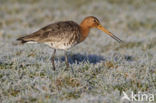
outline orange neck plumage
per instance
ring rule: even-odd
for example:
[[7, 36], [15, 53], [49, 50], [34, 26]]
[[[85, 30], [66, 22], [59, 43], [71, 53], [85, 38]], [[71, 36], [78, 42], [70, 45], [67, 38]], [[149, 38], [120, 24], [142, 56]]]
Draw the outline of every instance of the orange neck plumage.
[[89, 28], [87, 24], [86, 23], [86, 22], [82, 21], [81, 25], [80, 23], [81, 33], [80, 42], [84, 41], [88, 35], [90, 30], [90, 26]]

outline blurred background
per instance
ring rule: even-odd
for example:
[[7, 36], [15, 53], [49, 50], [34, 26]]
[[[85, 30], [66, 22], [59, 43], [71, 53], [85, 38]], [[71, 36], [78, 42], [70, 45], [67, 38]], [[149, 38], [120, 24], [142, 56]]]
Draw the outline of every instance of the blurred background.
[[[47, 102], [52, 101], [59, 102], [61, 99], [61, 102], [83, 102], [90, 103], [93, 99], [95, 102], [99, 101], [101, 103], [112, 103], [119, 102], [122, 95], [122, 90], [128, 91], [132, 90], [139, 91], [139, 90], [153, 93], [156, 92], [156, 82], [156, 33], [156, 1], [154, 0], [0, 0], [0, 82], [1, 80], [0, 89], [0, 99], [5, 102], [13, 101], [15, 102], [19, 101], [22, 102], [26, 101], [31, 102], [37, 101], [38, 102]], [[91, 30], [88, 38], [82, 43], [73, 48], [69, 53], [71, 61], [73, 60], [75, 64], [71, 64], [74, 69], [76, 74], [71, 74], [72, 70], [64, 72], [63, 69], [66, 66], [61, 61], [62, 59], [57, 61], [57, 65], [59, 69], [56, 73], [51, 70], [51, 65], [49, 59], [53, 51], [49, 47], [42, 44], [38, 44], [16, 45], [16, 38], [33, 32], [47, 25], [58, 21], [71, 20], [80, 23], [87, 16], [96, 16], [101, 22], [101, 24], [125, 42], [124, 44], [119, 44], [101, 31], [95, 29]], [[59, 50], [57, 54], [58, 58], [62, 58], [63, 53]], [[98, 78], [92, 77], [92, 71]], [[70, 86], [76, 83], [78, 82], [78, 86]], [[80, 64], [76, 64], [75, 60], [80, 61]], [[58, 85], [64, 89], [57, 89]], [[87, 78], [92, 78], [90, 83]], [[74, 80], [74, 82], [68, 81], [70, 79]], [[82, 62], [84, 57], [86, 62]], [[67, 77], [67, 81], [63, 79]], [[56, 81], [59, 82], [57, 85]], [[89, 101], [90, 97], [92, 100]]]
[[[2, 40], [9, 38], [9, 41], [14, 40], [18, 37], [27, 34], [31, 33], [37, 30], [42, 27], [54, 22], [59, 21], [69, 20], [73, 20], [79, 23], [87, 16], [96, 16], [106, 28], [122, 39], [129, 42], [134, 41], [127, 46], [132, 46], [137, 45], [142, 46], [140, 42], [148, 43], [151, 41], [155, 41], [155, 36], [154, 34], [156, 26], [156, 21], [155, 23], [156, 18], [155, 11], [156, 9], [155, 4], [155, 0], [149, 0], [151, 1], [143, 0], [128, 0], [124, 1], [120, 0], [96, 0], [98, 1], [90, 0], [91, 1], [83, 0], [75, 1], [67, 0], [61, 1], [63, 0], [44, 0], [46, 1], [38, 0], [1, 0], [0, 3], [0, 37], [3, 38]], [[88, 52], [96, 52], [101, 53], [101, 50], [108, 51], [108, 44], [116, 45], [114, 40], [110, 38], [100, 31], [96, 30], [92, 30], [88, 39], [82, 44], [86, 47], [85, 45], [93, 45], [88, 48]], [[104, 42], [93, 42], [94, 40], [99, 41], [106, 41]], [[100, 48], [94, 48], [95, 46]]]

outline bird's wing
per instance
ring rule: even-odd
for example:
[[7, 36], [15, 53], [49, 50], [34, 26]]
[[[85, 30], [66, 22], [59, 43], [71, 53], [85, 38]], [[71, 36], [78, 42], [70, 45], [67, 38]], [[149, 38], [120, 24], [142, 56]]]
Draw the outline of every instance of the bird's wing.
[[43, 43], [44, 42], [52, 42], [50, 41], [58, 42], [64, 39], [69, 38], [70, 38], [70, 36], [74, 35], [78, 35], [80, 33], [80, 29], [78, 24], [72, 21], [62, 21], [64, 22], [59, 22], [52, 24], [49, 25], [44, 27], [37, 31], [31, 34], [17, 39], [18, 40], [22, 40], [26, 42], [29, 41], [39, 42]]

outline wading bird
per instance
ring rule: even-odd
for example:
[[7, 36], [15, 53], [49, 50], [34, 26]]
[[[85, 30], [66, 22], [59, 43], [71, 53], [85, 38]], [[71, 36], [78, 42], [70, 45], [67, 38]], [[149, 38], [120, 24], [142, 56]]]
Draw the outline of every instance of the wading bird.
[[91, 28], [97, 28], [101, 30], [119, 42], [122, 42], [122, 40], [121, 40], [106, 29], [102, 26], [97, 18], [93, 16], [88, 16], [90, 17], [86, 17], [80, 24], [80, 25], [73, 21], [62, 21], [58, 22], [48, 25], [33, 33], [29, 35], [24, 36], [17, 39], [19, 41], [23, 44], [26, 43], [34, 42], [47, 44], [48, 45], [52, 48], [54, 49], [51, 59], [52, 64], [53, 66], [53, 70], [55, 70], [55, 65], [54, 61], [55, 57], [56, 49], [60, 49], [65, 51], [65, 59], [66, 67], [68, 68], [69, 66], [67, 54], [67, 50], [76, 45], [80, 43], [85, 40], [88, 35]]

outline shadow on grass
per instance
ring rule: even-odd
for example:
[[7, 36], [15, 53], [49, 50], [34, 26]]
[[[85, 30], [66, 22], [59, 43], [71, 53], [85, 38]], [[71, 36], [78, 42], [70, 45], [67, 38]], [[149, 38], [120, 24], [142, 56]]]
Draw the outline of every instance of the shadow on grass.
[[[77, 63], [77, 64], [81, 63], [86, 62], [94, 64], [99, 63], [102, 61], [105, 62], [106, 60], [107, 59], [102, 56], [94, 54], [87, 54], [89, 55], [85, 54], [81, 54], [77, 53], [79, 54], [68, 55], [68, 60], [70, 64], [74, 64]], [[122, 55], [124, 56], [118, 55], [116, 56], [115, 56], [112, 58], [116, 61], [117, 61], [121, 58], [119, 57], [122, 57], [122, 59], [127, 61], [130, 62], [134, 61], [135, 59], [134, 57], [127, 55]], [[12, 67], [14, 64], [14, 62], [7, 63], [3, 61], [5, 60], [0, 60], [0, 69], [5, 69], [12, 68]], [[39, 64], [25, 63], [20, 65], [19, 66], [19, 67], [30, 66], [34, 65], [35, 66], [39, 66], [37, 67], [41, 66]], [[65, 61], [65, 57], [63, 56], [59, 57], [54, 59], [57, 61], [65, 62], [63, 61]]]
[[[68, 60], [70, 64], [76, 63], [80, 64], [79, 63], [83, 62], [87, 62], [95, 64], [101, 62], [101, 61], [105, 61], [105, 58], [103, 56], [92, 54], [86, 55], [88, 54], [74, 54], [72, 55], [68, 55]], [[61, 57], [60, 58], [61, 61], [65, 61], [65, 57], [63, 56]]]
[[[73, 64], [78, 63], [78, 64], [82, 62], [88, 62], [94, 64], [98, 63], [102, 61], [107, 61], [105, 60], [107, 59], [102, 56], [94, 54], [88, 54], [90, 55], [84, 54], [75, 54], [71, 55], [68, 55], [68, 60], [70, 64]], [[124, 59], [122, 60], [125, 60], [129, 62], [134, 61], [134, 58], [133, 57], [128, 55], [124, 55], [122, 58]], [[59, 60], [62, 61], [60, 62], [65, 61], [65, 57], [64, 56], [61, 56], [60, 58], [59, 56]], [[115, 59], [117, 61], [119, 58], [114, 57], [114, 61]], [[57, 58], [56, 60], [58, 60]]]

